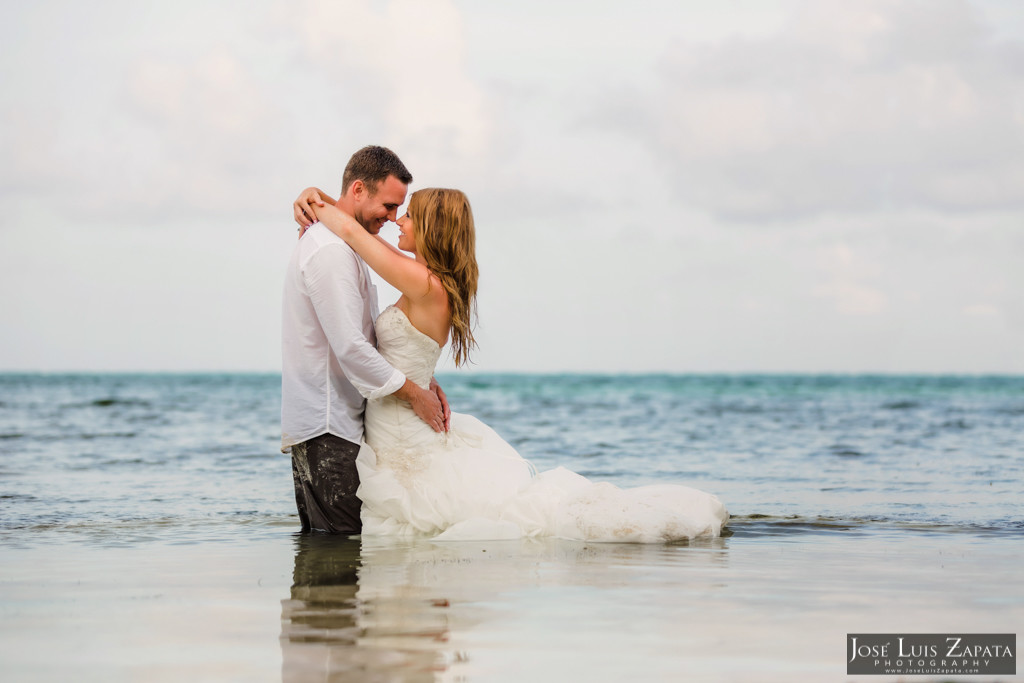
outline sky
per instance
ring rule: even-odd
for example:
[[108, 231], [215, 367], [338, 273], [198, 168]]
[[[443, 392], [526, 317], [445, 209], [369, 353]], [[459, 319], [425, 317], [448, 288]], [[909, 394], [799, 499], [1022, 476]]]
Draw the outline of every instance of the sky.
[[[430, 0], [329, 0], [164, 3], [44, 1], [0, 4], [0, 371], [279, 371], [283, 272], [296, 238], [290, 202], [312, 184], [336, 195], [348, 156], [367, 143], [395, 149], [414, 175], [412, 190], [433, 185], [463, 189], [474, 206], [480, 271], [478, 347], [468, 371], [597, 372], [1024, 373], [1024, 9], [1017, 0], [766, 0], [589, 2]], [[382, 307], [398, 296], [382, 283]]]

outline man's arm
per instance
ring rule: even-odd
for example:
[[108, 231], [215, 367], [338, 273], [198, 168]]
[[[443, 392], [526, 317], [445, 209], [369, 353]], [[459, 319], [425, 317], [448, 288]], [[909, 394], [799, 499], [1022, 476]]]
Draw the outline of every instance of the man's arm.
[[362, 294], [359, 284], [359, 272], [355, 254], [344, 245], [339, 243], [320, 247], [304, 266], [303, 275], [315, 312], [327, 336], [330, 347], [346, 377], [365, 398], [372, 399], [392, 394], [409, 403], [417, 415], [437, 431], [444, 430], [444, 410], [436, 394], [418, 386], [389, 364], [364, 335], [362, 329]]

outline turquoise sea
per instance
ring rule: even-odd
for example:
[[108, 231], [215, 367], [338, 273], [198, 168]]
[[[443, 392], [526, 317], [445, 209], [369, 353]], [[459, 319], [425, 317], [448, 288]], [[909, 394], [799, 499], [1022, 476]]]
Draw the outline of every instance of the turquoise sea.
[[[302, 536], [296, 533], [289, 458], [279, 452], [280, 377], [272, 374], [0, 374], [0, 667], [6, 680], [753, 680], [845, 680], [846, 632], [1016, 632], [1024, 622], [1024, 376], [530, 375], [460, 373], [440, 376], [454, 410], [474, 414], [492, 426], [542, 471], [557, 465], [624, 486], [676, 481], [716, 493], [733, 514], [728, 533], [719, 540], [657, 546], [599, 545], [558, 541], [443, 544]], [[961, 680], [941, 673], [912, 680]]]

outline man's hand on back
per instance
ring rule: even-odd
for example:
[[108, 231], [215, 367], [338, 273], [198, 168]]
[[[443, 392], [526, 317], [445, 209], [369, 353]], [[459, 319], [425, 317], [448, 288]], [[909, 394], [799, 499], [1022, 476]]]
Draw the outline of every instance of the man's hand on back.
[[416, 414], [436, 432], [446, 431], [446, 423], [445, 410], [435, 391], [423, 389], [411, 381], [407, 379], [404, 385], [392, 395], [409, 403]]
[[434, 392], [442, 406], [444, 421], [444, 431], [450, 431], [450, 423], [451, 411], [445, 394], [441, 387], [435, 378], [432, 376], [429, 389]]

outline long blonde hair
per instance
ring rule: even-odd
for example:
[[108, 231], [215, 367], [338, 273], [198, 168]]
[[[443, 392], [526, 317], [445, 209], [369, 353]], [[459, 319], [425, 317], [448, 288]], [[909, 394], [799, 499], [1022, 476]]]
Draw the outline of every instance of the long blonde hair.
[[415, 226], [415, 241], [417, 251], [433, 274], [438, 277], [447, 293], [451, 318], [450, 328], [451, 353], [457, 367], [469, 361], [469, 353], [476, 345], [472, 330], [478, 279], [478, 268], [475, 256], [475, 231], [472, 211], [467, 196], [459, 190], [438, 188], [426, 188], [413, 193], [407, 211]]

